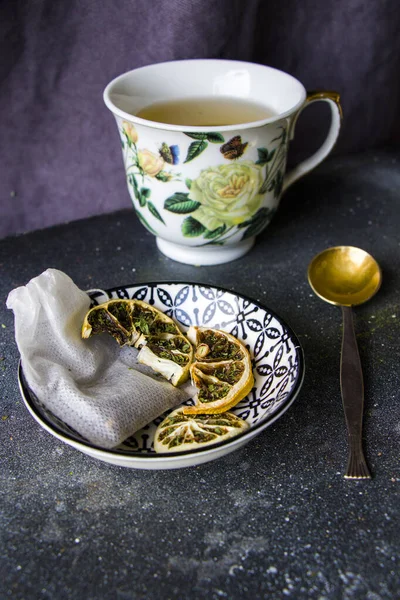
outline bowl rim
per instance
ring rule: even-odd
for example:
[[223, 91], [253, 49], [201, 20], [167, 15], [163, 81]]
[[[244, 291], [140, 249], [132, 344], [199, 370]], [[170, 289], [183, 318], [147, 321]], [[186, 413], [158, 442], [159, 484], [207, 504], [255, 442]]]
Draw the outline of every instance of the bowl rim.
[[139, 72], [152, 71], [171, 65], [179, 67], [184, 64], [194, 68], [201, 63], [211, 65], [211, 63], [229, 66], [231, 68], [245, 68], [277, 74], [281, 77], [293, 82], [299, 88], [299, 99], [289, 108], [271, 117], [250, 122], [231, 125], [222, 125], [217, 127], [218, 132], [226, 132], [240, 130], [254, 129], [273, 124], [294, 114], [303, 106], [306, 100], [307, 92], [302, 82], [293, 75], [283, 70], [261, 63], [235, 59], [213, 58], [189, 58], [163, 61], [146, 65], [125, 71], [112, 79], [105, 87], [103, 93], [103, 101], [112, 114], [135, 124], [155, 129], [179, 133], [187, 131], [199, 133], [206, 133], [210, 131], [210, 126], [185, 126], [148, 120], [129, 113], [118, 107], [112, 99], [113, 91], [118, 85]]
[[29, 388], [24, 376], [22, 363], [19, 359], [18, 370], [18, 381], [21, 394], [27, 409], [39, 424], [52, 435], [82, 451], [86, 452], [90, 450], [92, 454], [99, 454], [99, 457], [123, 457], [135, 461], [148, 460], [162, 462], [167, 460], [176, 461], [183, 457], [201, 455], [209, 455], [217, 452], [224, 447], [232, 448], [237, 445], [241, 445], [272, 424], [286, 412], [297, 397], [304, 381], [305, 371], [304, 351], [296, 334], [284, 319], [267, 306], [251, 297], [236, 291], [232, 291], [222, 286], [204, 283], [173, 280], [162, 280], [164, 281], [131, 283], [126, 285], [120, 285], [105, 289], [97, 288], [87, 292], [90, 298], [90, 292], [101, 291], [109, 295], [118, 290], [135, 287], [156, 287], [164, 285], [183, 285], [196, 286], [216, 290], [235, 295], [256, 305], [278, 320], [285, 328], [294, 344], [299, 366], [294, 386], [282, 405], [273, 414], [250, 427], [236, 436], [206, 447], [179, 452], [157, 453], [151, 452], [147, 453], [114, 449], [110, 450], [102, 448], [88, 441], [79, 440], [74, 437], [60, 430], [39, 411], [32, 397], [33, 392]]

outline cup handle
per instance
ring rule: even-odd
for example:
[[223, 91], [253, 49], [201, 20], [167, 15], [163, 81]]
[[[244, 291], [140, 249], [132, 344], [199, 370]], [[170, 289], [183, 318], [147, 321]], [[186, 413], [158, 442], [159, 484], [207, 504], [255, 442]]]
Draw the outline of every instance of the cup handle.
[[283, 191], [300, 178], [309, 172], [322, 162], [331, 151], [337, 140], [339, 133], [343, 116], [342, 109], [340, 103], [340, 96], [337, 92], [329, 91], [314, 91], [308, 92], [305, 103], [292, 122], [290, 130], [290, 139], [294, 138], [294, 131], [297, 120], [304, 108], [308, 107], [312, 103], [320, 101], [328, 102], [331, 109], [331, 125], [327, 136], [321, 147], [310, 157], [301, 162], [284, 176]]

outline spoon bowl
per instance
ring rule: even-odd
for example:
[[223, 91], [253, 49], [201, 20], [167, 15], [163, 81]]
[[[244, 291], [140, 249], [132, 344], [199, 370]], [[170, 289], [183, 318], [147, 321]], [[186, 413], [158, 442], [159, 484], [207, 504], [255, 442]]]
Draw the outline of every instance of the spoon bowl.
[[349, 457], [345, 477], [355, 479], [367, 479], [371, 478], [364, 456], [362, 448], [362, 423], [364, 398], [363, 375], [354, 328], [352, 312], [352, 306], [362, 304], [375, 295], [381, 284], [382, 276], [380, 267], [373, 257], [363, 250], [352, 246], [337, 246], [325, 250], [314, 257], [308, 268], [308, 279], [311, 287], [318, 296], [327, 302], [342, 307], [343, 321], [343, 330], [340, 371], [341, 393], [347, 428], [349, 448]]
[[309, 266], [308, 273], [308, 280], [313, 290], [320, 298], [334, 305], [347, 306], [359, 305], [370, 299], [378, 290], [381, 284], [382, 277], [380, 267], [373, 257], [362, 249], [351, 246], [337, 246], [325, 250], [314, 257]]

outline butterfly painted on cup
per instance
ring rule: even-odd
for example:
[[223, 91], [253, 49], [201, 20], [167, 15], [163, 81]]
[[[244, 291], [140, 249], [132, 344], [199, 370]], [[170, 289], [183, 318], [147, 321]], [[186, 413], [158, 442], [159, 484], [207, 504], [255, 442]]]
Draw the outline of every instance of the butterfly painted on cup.
[[168, 143], [163, 142], [159, 150], [159, 153], [166, 163], [173, 165], [179, 164], [179, 159], [180, 155], [179, 146], [177, 145], [168, 146]]
[[240, 135], [234, 137], [220, 147], [220, 151], [226, 159], [233, 160], [240, 158], [243, 154], [248, 146], [248, 142], [243, 143]]

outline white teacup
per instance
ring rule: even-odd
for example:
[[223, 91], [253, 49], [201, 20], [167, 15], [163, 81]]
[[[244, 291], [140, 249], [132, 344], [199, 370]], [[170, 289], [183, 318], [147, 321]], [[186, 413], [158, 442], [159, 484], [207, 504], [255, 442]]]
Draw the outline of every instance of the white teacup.
[[[104, 102], [116, 118], [121, 141], [128, 186], [134, 207], [142, 224], [156, 236], [158, 248], [167, 256], [179, 262], [197, 265], [210, 265], [224, 263], [239, 258], [252, 248], [256, 236], [267, 226], [278, 206], [282, 192], [295, 181], [319, 164], [331, 151], [339, 134], [342, 113], [338, 93], [321, 91], [308, 93], [300, 82], [288, 74], [270, 67], [238, 61], [198, 59], [160, 63], [127, 72], [110, 82], [104, 92]], [[184, 126], [148, 120], [135, 116], [144, 108], [159, 102], [192, 98], [207, 99], [219, 97], [252, 101], [273, 110], [273, 116], [249, 123], [215, 126]], [[316, 153], [289, 172], [285, 173], [289, 139], [293, 138], [296, 121], [302, 109], [314, 101], [327, 101], [331, 108], [331, 125], [326, 140]]]

